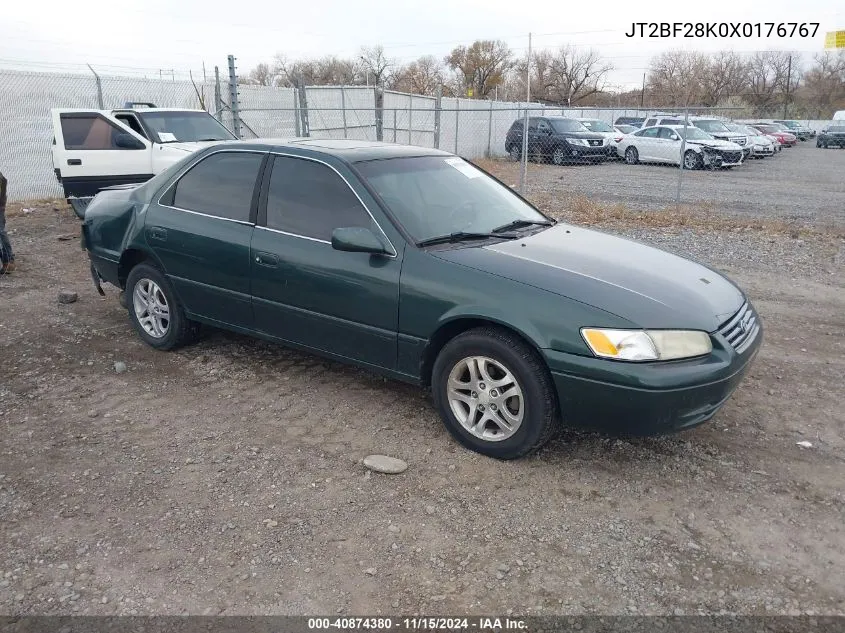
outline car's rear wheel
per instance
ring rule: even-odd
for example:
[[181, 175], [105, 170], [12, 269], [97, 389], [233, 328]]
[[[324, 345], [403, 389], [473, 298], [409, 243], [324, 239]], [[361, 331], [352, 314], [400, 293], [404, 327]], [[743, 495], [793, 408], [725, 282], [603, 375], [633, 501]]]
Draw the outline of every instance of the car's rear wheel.
[[186, 317], [181, 303], [165, 275], [154, 266], [148, 263], [142, 263], [132, 269], [128, 277], [126, 287], [128, 311], [132, 323], [141, 338], [149, 345], [157, 349], [168, 350], [174, 349], [187, 343], [195, 337], [197, 330], [197, 325]]
[[636, 164], [639, 162], [638, 153], [637, 149], [632, 146], [626, 149], [625, 154], [625, 162], [630, 165]]
[[690, 170], [701, 169], [703, 166], [703, 160], [700, 154], [692, 150], [687, 150], [684, 155], [684, 168]]
[[537, 352], [516, 336], [505, 330], [492, 327], [484, 327], [467, 331], [446, 344], [435, 361], [432, 379], [433, 399], [440, 415], [450, 433], [467, 448], [497, 459], [515, 459], [537, 450], [549, 440], [557, 426], [558, 414], [556, 397], [552, 380], [547, 368]]

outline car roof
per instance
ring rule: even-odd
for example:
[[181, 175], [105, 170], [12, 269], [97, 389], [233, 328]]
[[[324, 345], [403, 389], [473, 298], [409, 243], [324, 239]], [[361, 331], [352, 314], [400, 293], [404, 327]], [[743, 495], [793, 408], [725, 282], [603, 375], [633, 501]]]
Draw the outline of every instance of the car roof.
[[262, 150], [266, 151], [307, 150], [311, 153], [327, 155], [342, 159], [347, 162], [358, 162], [394, 158], [422, 156], [454, 156], [451, 153], [436, 149], [408, 145], [361, 140], [345, 139], [283, 138], [260, 138], [241, 141], [225, 141], [227, 147], [237, 147]]

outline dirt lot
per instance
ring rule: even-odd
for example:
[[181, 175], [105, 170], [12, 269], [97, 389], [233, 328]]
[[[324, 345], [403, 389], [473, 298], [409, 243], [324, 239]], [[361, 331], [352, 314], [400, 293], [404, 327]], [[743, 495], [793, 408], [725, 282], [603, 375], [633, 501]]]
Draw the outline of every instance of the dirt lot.
[[[77, 232], [78, 223], [64, 206], [45, 203], [11, 207], [9, 223], [20, 260], [17, 273], [0, 279], [0, 593], [0, 614], [181, 614], [640, 613], [845, 614], [845, 458], [845, 418], [841, 402], [845, 357], [844, 240], [823, 215], [842, 214], [845, 152], [818, 154], [806, 145], [774, 160], [725, 173], [688, 174], [703, 190], [728, 181], [740, 197], [771, 186], [779, 218], [734, 219], [746, 206], [703, 205], [666, 210], [641, 191], [670, 172], [662, 167], [532, 167], [531, 196], [551, 212], [690, 254], [727, 272], [749, 292], [766, 324], [766, 343], [744, 384], [711, 423], [682, 435], [653, 439], [620, 439], [564, 432], [537, 456], [511, 463], [499, 463], [459, 448], [441, 426], [427, 395], [412, 387], [269, 344], [217, 331], [178, 353], [154, 352], [135, 337], [111, 287], [103, 300], [93, 290], [79, 242], [56, 239]], [[369, 475], [359, 461], [373, 451], [404, 458], [411, 467], [399, 476]], [[629, 196], [618, 178], [648, 173]], [[810, 183], [799, 178], [832, 170], [840, 180]], [[78, 303], [58, 305], [59, 290], [77, 291]], [[516, 165], [495, 165], [505, 178], [516, 177]], [[116, 360], [129, 368], [117, 374]]]

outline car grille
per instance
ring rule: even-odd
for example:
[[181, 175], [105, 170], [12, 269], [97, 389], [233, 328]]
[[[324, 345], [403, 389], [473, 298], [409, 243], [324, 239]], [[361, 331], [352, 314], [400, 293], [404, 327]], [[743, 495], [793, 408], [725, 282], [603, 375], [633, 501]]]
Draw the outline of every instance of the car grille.
[[728, 139], [731, 141], [741, 146], [745, 146], [747, 141], [748, 140], [744, 137], [736, 137]]
[[757, 316], [752, 306], [746, 301], [737, 313], [730, 319], [720, 326], [718, 331], [735, 350], [741, 354], [751, 345], [758, 335], [760, 331], [760, 326], [757, 320]]
[[743, 151], [720, 151], [719, 153], [724, 163], [732, 164], [740, 162], [743, 156]]
[[602, 140], [595, 140], [591, 139], [589, 140], [588, 141], [590, 146], [600, 146], [604, 143], [603, 142]]

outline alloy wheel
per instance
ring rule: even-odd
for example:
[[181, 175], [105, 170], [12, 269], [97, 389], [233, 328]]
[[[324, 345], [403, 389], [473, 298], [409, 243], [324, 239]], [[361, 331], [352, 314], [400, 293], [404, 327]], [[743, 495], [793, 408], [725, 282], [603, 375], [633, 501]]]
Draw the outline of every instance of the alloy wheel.
[[162, 338], [167, 334], [170, 324], [170, 309], [165, 296], [162, 290], [157, 283], [147, 278], [141, 278], [135, 285], [133, 293], [133, 308], [138, 321], [148, 335], [154, 338]]
[[561, 165], [565, 160], [566, 155], [562, 148], [556, 148], [553, 153], [552, 160], [555, 165]]
[[512, 372], [500, 362], [485, 356], [472, 356], [461, 359], [454, 365], [449, 375], [447, 385], [447, 397], [451, 411], [464, 429], [479, 439], [496, 442], [505, 440], [514, 435], [521, 425], [525, 412], [525, 403], [522, 389]]

